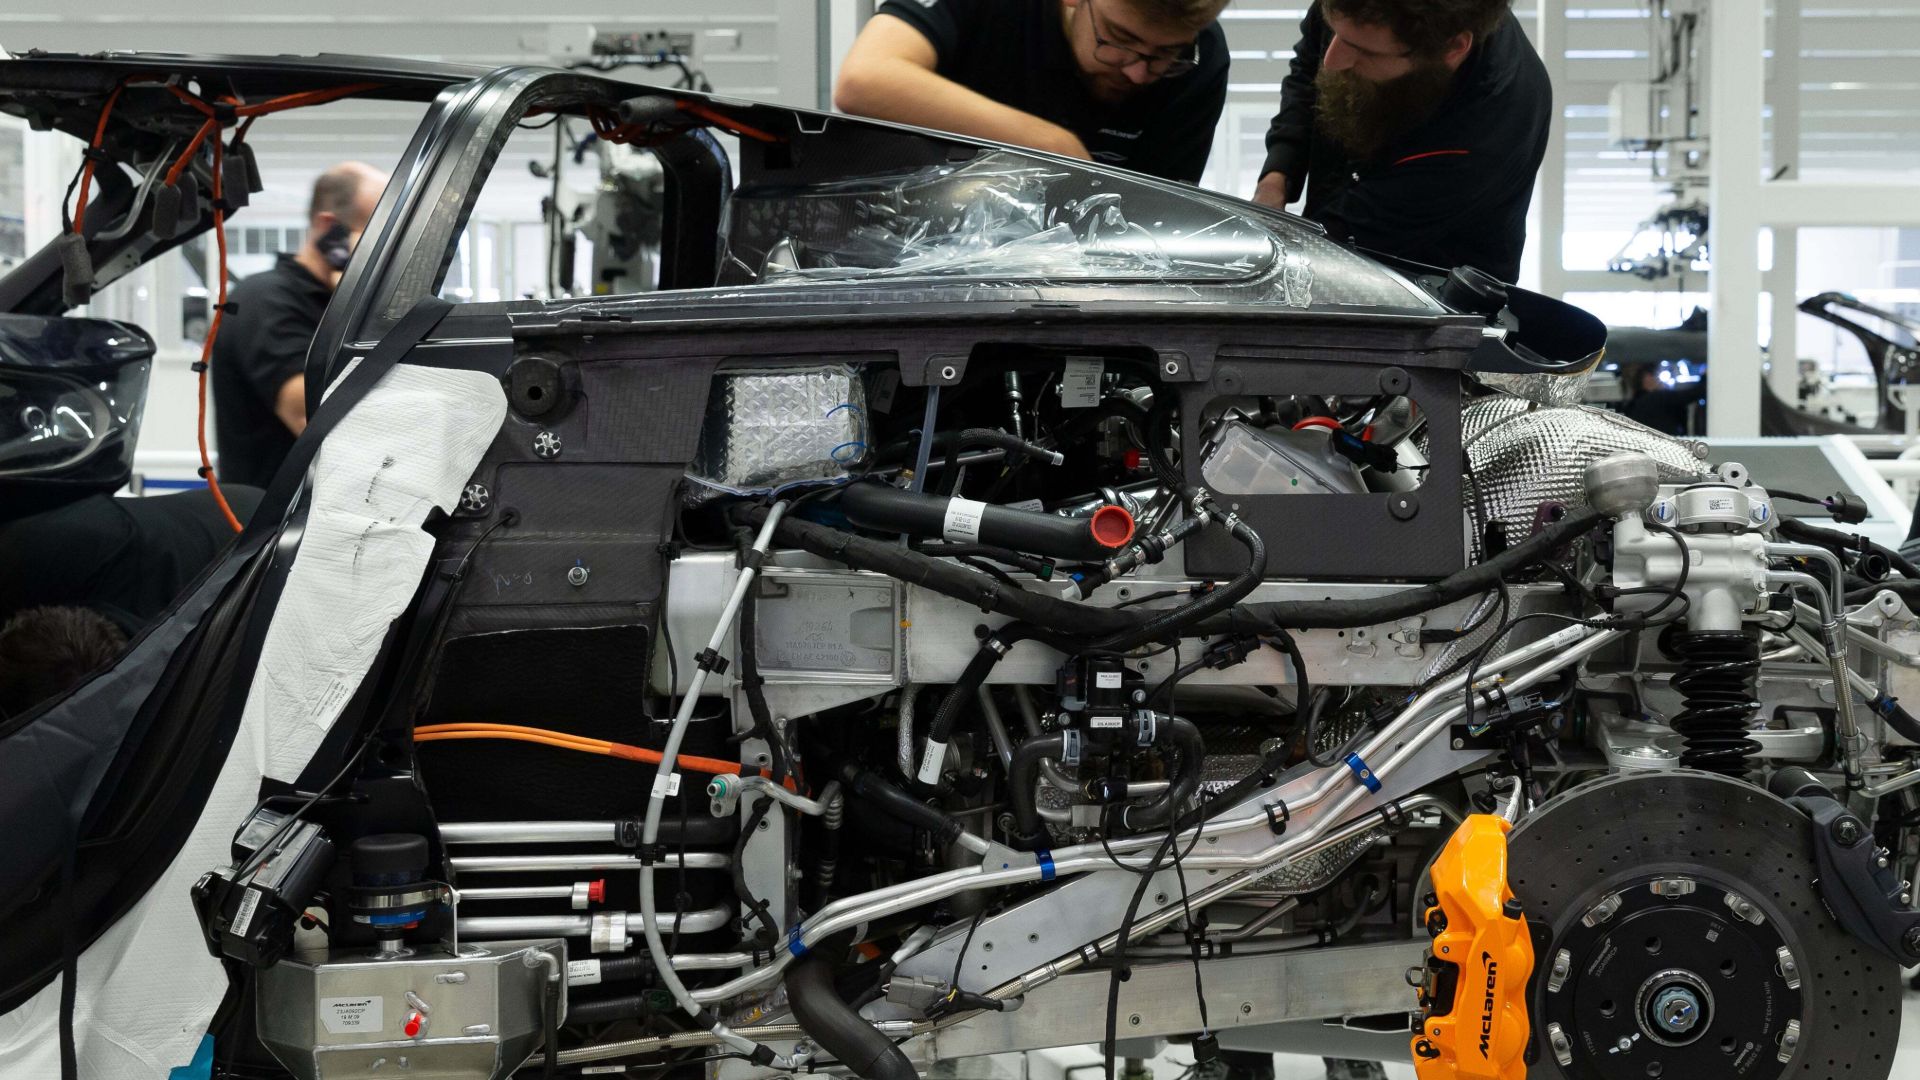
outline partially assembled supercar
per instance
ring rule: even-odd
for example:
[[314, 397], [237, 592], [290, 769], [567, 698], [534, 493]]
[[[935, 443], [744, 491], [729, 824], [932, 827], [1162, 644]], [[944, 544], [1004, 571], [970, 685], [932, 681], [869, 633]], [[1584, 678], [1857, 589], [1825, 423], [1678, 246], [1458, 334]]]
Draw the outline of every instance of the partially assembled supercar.
[[[757, 1076], [799, 1069], [908, 1080], [943, 1060], [1074, 1043], [1139, 1057], [1161, 1044], [1412, 1060], [1422, 1077], [1887, 1077], [1899, 1022], [1899, 966], [1920, 961], [1910, 886], [1920, 854], [1920, 725], [1898, 702], [1920, 691], [1920, 570], [1820, 518], [1850, 517], [1846, 499], [1804, 502], [1706, 450], [1575, 403], [1605, 333], [1587, 314], [1465, 269], [1414, 266], [1342, 247], [1309, 222], [1194, 188], [950, 135], [537, 68], [477, 72], [371, 60], [36, 55], [0, 64], [0, 109], [96, 143], [97, 195], [76, 234], [0, 281], [8, 322], [46, 329], [93, 288], [212, 226], [250, 178], [229, 119], [248, 101], [331, 92], [432, 101], [311, 347], [309, 428], [233, 549], [112, 667], [0, 730], [0, 1036], [28, 1076], [149, 1077], [188, 1061], [209, 1032], [214, 1075], [241, 1077]], [[455, 305], [435, 297], [481, 186], [517, 126], [559, 117], [659, 162], [658, 278], [645, 293]]]

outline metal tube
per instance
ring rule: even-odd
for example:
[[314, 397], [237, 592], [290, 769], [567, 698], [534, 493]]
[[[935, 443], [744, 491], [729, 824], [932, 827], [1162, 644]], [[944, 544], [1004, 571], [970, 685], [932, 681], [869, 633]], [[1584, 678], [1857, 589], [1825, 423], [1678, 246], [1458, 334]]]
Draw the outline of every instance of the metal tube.
[[[639, 870], [642, 865], [636, 855], [610, 853], [604, 854], [505, 856], [450, 856], [448, 860], [451, 869], [456, 873], [617, 871]], [[730, 854], [715, 852], [688, 852], [683, 863], [687, 869], [725, 870], [731, 866]], [[657, 865], [670, 869], [679, 869], [683, 862], [678, 852], [663, 853]]]
[[617, 824], [612, 821], [572, 820], [550, 821], [450, 822], [440, 823], [441, 840], [449, 844], [507, 843], [584, 843], [589, 842], [612, 843], [617, 839]]
[[538, 899], [571, 899], [574, 889], [571, 885], [552, 886], [526, 886], [465, 888], [457, 890], [459, 902]]
[[1003, 772], [1010, 771], [1013, 748], [1006, 724], [987, 686], [983, 684], [978, 689], [978, 697], [991, 741], [1002, 764]]
[[[831, 902], [803, 924], [796, 942], [807, 947], [834, 933], [895, 912], [925, 905], [966, 891], [1039, 881], [1042, 873], [1038, 864], [993, 867], [986, 865], [949, 871]], [[1314, 789], [1288, 804], [1296, 814], [1344, 792], [1331, 813], [1289, 835], [1287, 839], [1250, 856], [1204, 855], [1197, 852], [1181, 861], [1188, 869], [1259, 869], [1293, 856], [1318, 839], [1319, 832], [1367, 793], [1346, 771], [1323, 770]], [[1363, 758], [1383, 754], [1388, 746], [1395, 746], [1372, 769], [1383, 780], [1421, 751], [1426, 742], [1466, 709], [1461, 703], [1432, 716], [1421, 716], [1431, 705], [1464, 689], [1466, 676], [1459, 672], [1417, 697], [1363, 746]], [[1528, 687], [1593, 653], [1620, 636], [1620, 632], [1573, 625], [1483, 664], [1477, 685], [1494, 683], [1504, 670], [1553, 652], [1560, 654], [1510, 681], [1509, 689]], [[1163, 834], [1122, 838], [1107, 845], [1085, 844], [1055, 850], [1053, 869], [1057, 877], [1112, 868], [1115, 858], [1161, 844]], [[776, 979], [794, 954], [790, 948], [769, 964], [719, 986], [698, 990], [693, 996], [702, 1003], [724, 1001]], [[1238, 817], [1206, 822], [1199, 827], [1214, 836], [1268, 826], [1264, 807]], [[1122, 860], [1123, 864], [1136, 868], [1144, 859]], [[1195, 830], [1185, 830], [1179, 842], [1186, 843]]]
[[[1836, 716], [1840, 730], [1844, 769], [1850, 786], [1859, 786], [1861, 756], [1865, 747], [1849, 690], [1847, 656], [1839, 604], [1843, 599], [1843, 593], [1829, 597], [1828, 591], [1817, 579], [1803, 572], [1768, 571], [1765, 576], [1769, 583], [1801, 586], [1813, 594], [1820, 611], [1825, 652], [1835, 683]], [[1839, 567], [1836, 557], [1832, 566]]]
[[759, 793], [809, 816], [822, 816], [840, 792], [839, 780], [829, 781], [822, 791], [818, 799], [811, 799], [789, 790], [766, 777], [758, 776], [726, 777], [716, 777], [709, 788], [710, 794], [719, 795], [712, 786], [736, 782], [745, 790]]
[[[461, 934], [476, 938], [497, 939], [551, 937], [585, 937], [591, 933], [593, 920], [600, 916], [582, 914], [578, 915], [492, 916], [461, 917], [457, 920]], [[706, 933], [724, 928], [730, 920], [730, 912], [724, 905], [683, 913], [664, 913], [656, 917], [663, 932]], [[626, 913], [613, 912], [605, 914], [622, 915]]]

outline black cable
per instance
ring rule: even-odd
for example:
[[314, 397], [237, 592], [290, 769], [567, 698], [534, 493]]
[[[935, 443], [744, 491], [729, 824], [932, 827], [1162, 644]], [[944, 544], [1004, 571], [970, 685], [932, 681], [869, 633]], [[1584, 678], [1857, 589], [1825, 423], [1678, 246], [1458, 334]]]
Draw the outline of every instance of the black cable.
[[960, 977], [965, 958], [973, 938], [986, 913], [986, 909], [984, 905], [972, 919], [955, 961], [952, 975], [949, 982], [950, 990], [957, 993], [960, 989]]
[[769, 798], [760, 798], [755, 804], [743, 825], [732, 854], [731, 874], [736, 895], [749, 912], [748, 918], [759, 920], [764, 934], [763, 939], [755, 940], [750, 937], [758, 947], [769, 947], [779, 940], [779, 929], [771, 918], [768, 902], [755, 897], [745, 881], [743, 853], [748, 842], [766, 816], [774, 801]]

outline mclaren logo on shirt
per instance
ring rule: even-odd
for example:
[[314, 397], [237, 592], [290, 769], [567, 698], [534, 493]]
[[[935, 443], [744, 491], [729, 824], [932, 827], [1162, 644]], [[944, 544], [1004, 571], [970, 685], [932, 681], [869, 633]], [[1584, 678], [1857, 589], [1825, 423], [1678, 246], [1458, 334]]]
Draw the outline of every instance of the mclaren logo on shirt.
[[1131, 140], [1139, 138], [1142, 132], [1138, 130], [1132, 131], [1126, 131], [1108, 128], [1101, 128], [1098, 133], [1124, 139]]
[[1495, 1006], [1498, 977], [1498, 963], [1491, 959], [1490, 953], [1483, 952], [1482, 958], [1485, 969], [1485, 991], [1478, 1048], [1483, 1058], [1488, 1059]]

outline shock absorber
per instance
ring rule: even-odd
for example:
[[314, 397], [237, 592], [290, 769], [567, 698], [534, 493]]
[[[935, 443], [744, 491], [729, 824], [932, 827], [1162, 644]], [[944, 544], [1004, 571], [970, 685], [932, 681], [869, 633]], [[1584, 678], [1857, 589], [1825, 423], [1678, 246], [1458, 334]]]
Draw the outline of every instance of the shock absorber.
[[1753, 691], [1760, 666], [1760, 642], [1758, 628], [1734, 632], [1690, 631], [1675, 635], [1670, 646], [1683, 660], [1671, 683], [1681, 695], [1684, 708], [1671, 719], [1671, 726], [1685, 739], [1680, 765], [1742, 778], [1748, 771], [1747, 759], [1759, 752], [1761, 746], [1745, 734], [1760, 705]]

